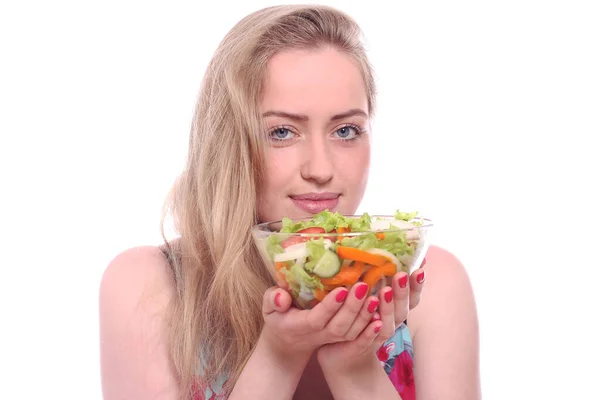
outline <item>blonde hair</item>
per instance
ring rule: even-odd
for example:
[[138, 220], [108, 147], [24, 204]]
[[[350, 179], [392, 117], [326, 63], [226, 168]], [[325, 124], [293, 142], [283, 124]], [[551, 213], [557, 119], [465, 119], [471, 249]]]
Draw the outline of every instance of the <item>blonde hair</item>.
[[[268, 61], [275, 53], [289, 49], [314, 49], [331, 46], [352, 56], [363, 75], [368, 99], [369, 113], [373, 113], [375, 94], [373, 74], [365, 53], [360, 29], [354, 20], [338, 10], [325, 6], [286, 5], [266, 8], [248, 15], [235, 25], [222, 41], [209, 64], [200, 89], [189, 140], [189, 149], [185, 169], [174, 186], [164, 212], [161, 224], [175, 279], [176, 289], [169, 328], [173, 363], [180, 380], [182, 399], [192, 398], [191, 388], [198, 379], [210, 384], [224, 374], [228, 376], [225, 392], [230, 391], [253, 349], [262, 328], [262, 297], [265, 290], [274, 283], [261, 261], [250, 235], [251, 226], [258, 222], [256, 200], [263, 171], [265, 149], [265, 129], [258, 109]], [[164, 233], [165, 217], [170, 211], [179, 239], [169, 244]]]

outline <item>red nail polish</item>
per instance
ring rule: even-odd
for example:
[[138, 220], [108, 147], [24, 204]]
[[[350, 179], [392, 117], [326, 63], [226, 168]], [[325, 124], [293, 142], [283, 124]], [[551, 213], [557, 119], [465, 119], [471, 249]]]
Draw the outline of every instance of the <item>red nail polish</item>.
[[374, 330], [374, 331], [377, 335], [381, 330], [383, 326], [381, 325], [379, 325], [375, 327]]
[[359, 285], [360, 286], [356, 289], [355, 294], [356, 298], [360, 300], [362, 300], [365, 296], [367, 292], [368, 288], [368, 285], [364, 283], [363, 283]]
[[420, 284], [424, 282], [425, 276], [425, 272], [423, 271], [421, 272], [417, 275], [417, 282]]
[[399, 287], [403, 289], [406, 288], [406, 287], [408, 283], [408, 277], [407, 275], [403, 275], [398, 281]]
[[342, 302], [346, 299], [348, 292], [348, 290], [343, 290], [339, 292], [336, 297], [336, 301], [341, 303]]
[[387, 303], [391, 303], [393, 299], [393, 294], [392, 290], [388, 290], [384, 295], [384, 298]]
[[376, 299], [372, 299], [368, 306], [368, 311], [369, 313], [373, 313], [376, 309], [379, 303], [380, 302]]
[[281, 293], [277, 292], [274, 298], [274, 302], [277, 307], [281, 307], [280, 300]]

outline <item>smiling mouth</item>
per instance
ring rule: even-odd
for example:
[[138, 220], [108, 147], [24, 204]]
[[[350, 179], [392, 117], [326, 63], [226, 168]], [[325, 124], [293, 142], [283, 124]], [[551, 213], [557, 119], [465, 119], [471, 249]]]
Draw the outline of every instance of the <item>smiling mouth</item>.
[[340, 195], [339, 193], [305, 193], [307, 194], [293, 195], [290, 197], [296, 207], [303, 211], [314, 214], [327, 210], [332, 211], [337, 206]]

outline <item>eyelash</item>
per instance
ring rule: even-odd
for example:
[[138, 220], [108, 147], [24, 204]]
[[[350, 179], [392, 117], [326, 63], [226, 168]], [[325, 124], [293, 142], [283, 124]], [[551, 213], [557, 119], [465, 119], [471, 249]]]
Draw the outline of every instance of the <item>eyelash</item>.
[[[350, 139], [346, 139], [340, 138], [341, 141], [348, 142], [358, 139], [364, 131], [362, 128], [354, 124], [348, 123], [338, 128], [335, 132], [337, 132], [342, 129], [347, 128], [351, 128], [355, 130], [355, 136]], [[269, 135], [270, 139], [278, 142], [282, 142], [287, 141], [292, 139], [283, 139], [271, 136], [278, 130], [281, 129], [285, 129], [295, 134], [289, 127], [282, 125], [275, 127], [269, 131]]]

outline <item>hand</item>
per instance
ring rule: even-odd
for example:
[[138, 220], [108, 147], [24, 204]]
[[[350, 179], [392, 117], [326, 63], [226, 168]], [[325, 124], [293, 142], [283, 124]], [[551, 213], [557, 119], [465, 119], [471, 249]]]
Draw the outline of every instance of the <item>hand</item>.
[[[374, 314], [372, 320], [367, 323], [359, 321], [351, 327], [353, 334], [348, 338], [352, 341], [323, 346], [319, 351], [318, 356], [323, 369], [328, 365], [335, 364], [352, 367], [353, 363], [361, 364], [364, 362], [368, 363], [380, 346], [393, 335], [398, 326], [407, 319], [408, 313], [418, 305], [424, 284], [425, 272], [423, 268], [426, 264], [425, 258], [419, 269], [415, 270], [409, 278], [405, 272], [398, 272], [391, 280], [391, 287], [383, 287], [378, 294], [379, 298], [371, 297], [367, 300], [367, 304], [376, 300], [380, 303], [379, 312]], [[393, 297], [393, 302], [386, 301]], [[360, 336], [354, 333], [361, 331]]]
[[[364, 368], [366, 366], [380, 365], [376, 360], [376, 350], [388, 339], [394, 334], [396, 327], [396, 320], [403, 321], [408, 314], [409, 306], [409, 291], [407, 286], [401, 288], [396, 278], [394, 288], [387, 286], [381, 289], [376, 296], [370, 296], [365, 303], [370, 304], [377, 303], [379, 312], [374, 314], [372, 318], [368, 320], [357, 319], [349, 329], [348, 341], [325, 345], [319, 348], [317, 356], [320, 364], [324, 371], [335, 370], [336, 375], [341, 372], [346, 373]], [[398, 272], [399, 277], [407, 280], [407, 274]]]
[[358, 283], [349, 290], [343, 287], [337, 288], [329, 293], [322, 301], [310, 310], [302, 310], [292, 307], [292, 300], [288, 292], [280, 288], [272, 287], [266, 291], [263, 300], [263, 317], [265, 322], [261, 335], [261, 340], [267, 343], [280, 354], [290, 357], [309, 356], [318, 348], [324, 345], [353, 339], [357, 337], [374, 315], [378, 302], [374, 305], [365, 302], [368, 288], [365, 283]]
[[[415, 270], [410, 277], [410, 300], [409, 304], [410, 310], [414, 309], [418, 305], [423, 287], [425, 278], [425, 272], [424, 267], [426, 264], [426, 259], [424, 259], [419, 269]], [[396, 280], [400, 279], [400, 275], [397, 274], [395, 278]]]

